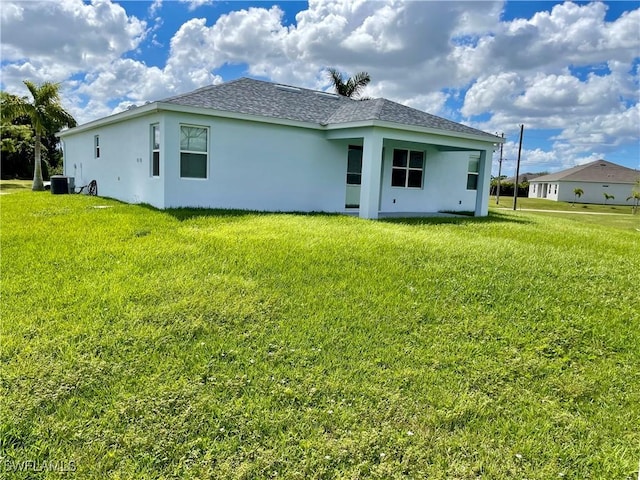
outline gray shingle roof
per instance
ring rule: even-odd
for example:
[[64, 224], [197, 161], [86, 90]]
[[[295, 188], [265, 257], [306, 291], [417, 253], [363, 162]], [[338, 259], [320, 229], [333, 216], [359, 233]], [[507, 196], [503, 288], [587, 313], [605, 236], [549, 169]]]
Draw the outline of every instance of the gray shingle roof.
[[159, 103], [215, 109], [221, 111], [304, 122], [322, 125], [336, 125], [354, 122], [379, 120], [404, 125], [421, 127], [484, 137], [490, 141], [498, 141], [499, 138], [482, 131], [381, 98], [359, 101], [328, 93], [245, 78], [203, 88], [163, 100]]
[[548, 175], [537, 177], [533, 182], [575, 181], [584, 182], [609, 183], [620, 183], [633, 184], [640, 176], [640, 172], [614, 163], [603, 160], [597, 160], [592, 162]]

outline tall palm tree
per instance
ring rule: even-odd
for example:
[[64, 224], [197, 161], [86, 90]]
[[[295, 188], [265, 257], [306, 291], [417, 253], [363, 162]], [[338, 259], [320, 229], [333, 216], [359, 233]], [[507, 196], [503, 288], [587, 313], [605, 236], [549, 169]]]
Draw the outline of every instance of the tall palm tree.
[[73, 127], [77, 124], [74, 118], [60, 104], [59, 90], [60, 84], [45, 82], [39, 86], [25, 79], [24, 83], [30, 92], [33, 99], [31, 103], [27, 97], [20, 97], [2, 92], [0, 101], [2, 117], [9, 120], [22, 116], [29, 117], [35, 136], [35, 142], [34, 149], [35, 153], [34, 174], [32, 190], [44, 190], [41, 161], [42, 137], [49, 132], [56, 131], [64, 127]]
[[583, 189], [579, 188], [575, 188], [573, 192], [574, 192], [574, 200], [572, 205], [575, 205], [576, 200], [581, 197], [584, 193]]
[[327, 70], [328, 76], [331, 81], [336, 92], [339, 95], [356, 99], [358, 98], [363, 88], [365, 88], [370, 82], [370, 75], [366, 72], [360, 72], [347, 79], [344, 78], [343, 74], [334, 68], [328, 68]]

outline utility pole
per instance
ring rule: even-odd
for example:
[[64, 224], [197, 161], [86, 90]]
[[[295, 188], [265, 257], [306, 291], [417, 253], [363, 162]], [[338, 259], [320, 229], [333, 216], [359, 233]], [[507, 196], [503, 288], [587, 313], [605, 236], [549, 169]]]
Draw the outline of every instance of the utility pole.
[[[500, 193], [501, 171], [502, 164], [503, 158], [503, 147], [504, 143], [501, 143], [500, 146], [499, 170], [498, 175], [497, 184], [496, 205], [499, 205]], [[501, 135], [501, 136], [504, 140], [504, 131]]]
[[524, 124], [520, 124], [520, 133], [519, 146], [517, 162], [515, 178], [514, 185], [514, 195], [513, 210], [515, 211], [517, 207], [518, 188], [519, 172], [520, 167], [521, 153], [523, 137]]

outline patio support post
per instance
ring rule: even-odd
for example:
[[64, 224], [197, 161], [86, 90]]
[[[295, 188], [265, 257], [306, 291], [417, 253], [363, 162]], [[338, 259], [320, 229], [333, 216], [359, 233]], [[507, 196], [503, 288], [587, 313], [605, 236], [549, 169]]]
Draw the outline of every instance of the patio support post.
[[359, 218], [374, 219], [378, 218], [380, 199], [382, 168], [382, 155], [383, 139], [381, 135], [374, 131], [369, 134], [365, 135], [363, 143], [362, 171], [359, 214]]
[[492, 148], [489, 150], [480, 150], [479, 171], [476, 196], [475, 216], [484, 216], [488, 215], [489, 195], [491, 172], [491, 167], [493, 152]]

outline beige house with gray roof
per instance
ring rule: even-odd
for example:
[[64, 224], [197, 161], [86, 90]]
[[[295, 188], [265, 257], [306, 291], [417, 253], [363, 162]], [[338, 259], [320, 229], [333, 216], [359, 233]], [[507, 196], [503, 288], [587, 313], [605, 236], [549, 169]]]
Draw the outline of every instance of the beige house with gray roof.
[[245, 78], [241, 78], [134, 108], [59, 133], [64, 148], [64, 172], [80, 186], [96, 179], [99, 194], [132, 203], [146, 203], [159, 208], [194, 207], [272, 211], [319, 211], [357, 214], [361, 217], [373, 219], [387, 215], [421, 214], [444, 211], [470, 211], [479, 216], [487, 215], [492, 155], [501, 138], [382, 98], [359, 101], [329, 93]]
[[[528, 198], [543, 198], [551, 200], [572, 202], [598, 204], [605, 202], [605, 194], [615, 197], [607, 200], [607, 204], [625, 205], [632, 203], [626, 199], [631, 196], [633, 187], [640, 178], [640, 171], [632, 169], [603, 160], [602, 159], [555, 173], [538, 177], [530, 181]], [[574, 192], [579, 187], [584, 193], [577, 199]]]

